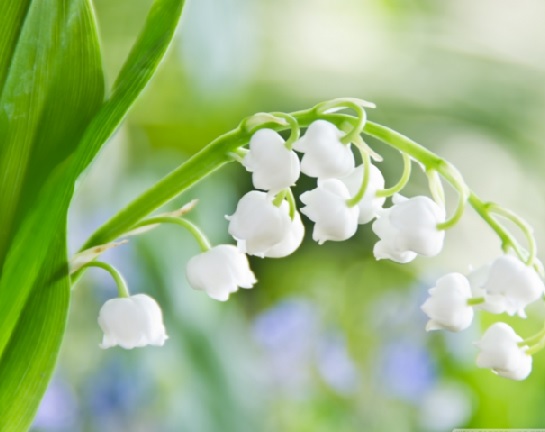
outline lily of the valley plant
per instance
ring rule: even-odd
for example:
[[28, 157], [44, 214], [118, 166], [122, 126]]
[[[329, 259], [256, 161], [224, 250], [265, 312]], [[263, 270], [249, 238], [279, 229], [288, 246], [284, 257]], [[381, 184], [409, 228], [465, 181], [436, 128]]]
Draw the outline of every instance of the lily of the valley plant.
[[[105, 302], [97, 320], [104, 333], [101, 348], [117, 346], [128, 349], [150, 345], [163, 345], [168, 338], [159, 304], [145, 293], [130, 294], [122, 275], [109, 264], [99, 261], [100, 253], [129, 237], [149, 232], [161, 224], [174, 224], [191, 232], [202, 251], [188, 261], [184, 273], [191, 287], [223, 302], [240, 288], [259, 287], [246, 255], [278, 259], [296, 252], [304, 237], [303, 216], [313, 224], [311, 237], [319, 244], [352, 238], [360, 225], [370, 223], [377, 240], [372, 251], [377, 260], [388, 259], [404, 265], [418, 258], [440, 254], [451, 230], [470, 206], [499, 237], [501, 249], [496, 260], [477, 272], [479, 276], [450, 273], [439, 279], [421, 308], [429, 318], [427, 330], [462, 331], [471, 325], [476, 312], [525, 316], [525, 307], [544, 296], [543, 268], [536, 256], [536, 247], [531, 228], [517, 214], [477, 196], [464, 181], [459, 171], [444, 159], [392, 129], [367, 120], [367, 111], [375, 105], [357, 98], [333, 99], [302, 111], [261, 113], [244, 118], [236, 128], [219, 137], [149, 189], [97, 230], [70, 261], [65, 255], [66, 216], [76, 180], [115, 130], [156, 69], [174, 33], [184, 2], [180, 0], [156, 0], [146, 23], [112, 89], [105, 93], [93, 11], [89, 0], [28, 0], [0, 3], [0, 108], [0, 269], [0, 430], [25, 430], [30, 423], [53, 370], [64, 330], [71, 288], [89, 267], [108, 271], [118, 285], [118, 297]], [[204, 233], [186, 217], [193, 204], [176, 212], [151, 214], [228, 161], [238, 163], [251, 174], [255, 189], [242, 196], [228, 220], [232, 244], [211, 245]], [[524, 339], [505, 323], [499, 322], [485, 330], [478, 346], [477, 365], [510, 379], [523, 380], [531, 373], [532, 356], [545, 345], [545, 328]], [[405, 163], [397, 184], [386, 185], [378, 165], [383, 158], [363, 140], [370, 136], [397, 150]], [[410, 179], [413, 165], [424, 171], [429, 181], [430, 194], [408, 197], [401, 194]], [[291, 190], [302, 174], [315, 179], [315, 187], [295, 197]], [[443, 183], [447, 183], [459, 194], [455, 209], [445, 208]], [[502, 221], [511, 221], [526, 237], [527, 247], [522, 247]]]

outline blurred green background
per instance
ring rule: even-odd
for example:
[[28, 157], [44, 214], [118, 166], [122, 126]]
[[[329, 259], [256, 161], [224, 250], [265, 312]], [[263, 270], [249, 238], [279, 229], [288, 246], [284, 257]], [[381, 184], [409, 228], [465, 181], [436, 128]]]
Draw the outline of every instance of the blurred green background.
[[[436, 278], [449, 271], [467, 272], [499, 255], [499, 242], [471, 210], [448, 235], [443, 254], [406, 265], [374, 261], [371, 251], [376, 238], [366, 225], [350, 241], [319, 246], [310, 240], [311, 226], [299, 252], [282, 260], [250, 259], [259, 281], [253, 290], [235, 293], [227, 303], [216, 302], [189, 288], [184, 275], [185, 263], [199, 249], [189, 234], [172, 226], [160, 228], [103, 255], [123, 272], [133, 293], [148, 292], [162, 304], [169, 340], [163, 348], [99, 350], [102, 335], [96, 321], [101, 304], [116, 293], [112, 280], [98, 271], [89, 271], [74, 293], [68, 328], [57, 371], [36, 419], [34, 431], [122, 431], [255, 432], [449, 431], [456, 427], [518, 428], [545, 427], [545, 354], [535, 355], [533, 372], [526, 382], [512, 382], [476, 368], [474, 340], [496, 318], [482, 313], [471, 328], [460, 334], [425, 333], [425, 317], [419, 308]], [[307, 108], [322, 100], [344, 96], [362, 97], [378, 104], [369, 118], [393, 127], [454, 162], [476, 193], [518, 211], [535, 227], [539, 243], [545, 244], [544, 158], [545, 114], [545, 2], [536, 0], [189, 0], [175, 41], [163, 66], [124, 124], [80, 182], [70, 218], [70, 252], [75, 251], [92, 231], [146, 188], [219, 135], [236, 126], [240, 119], [257, 111], [290, 111]], [[240, 165], [230, 164], [169, 205], [173, 209], [196, 197], [201, 201], [189, 217], [201, 225], [213, 242], [228, 242], [226, 214], [233, 213], [238, 198], [251, 188], [251, 178]], [[144, 20], [152, 0], [94, 0], [100, 24], [108, 82], [112, 82]], [[390, 184], [398, 179], [401, 164], [398, 156], [384, 145], [368, 141], [386, 160], [379, 166]], [[527, 321], [509, 320], [523, 336], [536, 332], [545, 317], [543, 305], [532, 306]], [[416, 173], [406, 194], [425, 193], [424, 177]], [[297, 186], [297, 194], [314, 184], [305, 178]]]

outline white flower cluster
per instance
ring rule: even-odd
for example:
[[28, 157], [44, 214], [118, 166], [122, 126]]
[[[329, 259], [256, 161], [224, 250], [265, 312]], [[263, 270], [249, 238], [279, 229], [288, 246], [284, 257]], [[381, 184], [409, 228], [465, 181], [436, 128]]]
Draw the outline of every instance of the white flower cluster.
[[[314, 223], [312, 238], [320, 244], [329, 241], [343, 241], [355, 235], [359, 224], [366, 224], [376, 218], [372, 228], [380, 239], [373, 250], [377, 260], [386, 258], [399, 262], [411, 262], [417, 255], [432, 256], [439, 253], [443, 245], [444, 231], [436, 228], [445, 218], [445, 210], [428, 197], [405, 198], [396, 194], [391, 208], [383, 208], [386, 198], [376, 194], [384, 188], [385, 182], [380, 170], [369, 162], [366, 174], [364, 165], [355, 166], [355, 158], [350, 145], [342, 142], [345, 134], [333, 124], [324, 120], [317, 120], [308, 127], [305, 134], [293, 144], [294, 152], [279, 134], [270, 128], [259, 129], [252, 137], [242, 163], [251, 174], [254, 188], [240, 199], [233, 214], [229, 216], [228, 232], [237, 241], [237, 246], [221, 245], [194, 257], [188, 263], [186, 273], [191, 286], [204, 291], [212, 298], [224, 301], [240, 287], [251, 288], [256, 281], [245, 254], [266, 258], [278, 258], [288, 256], [301, 245], [305, 230], [290, 190], [302, 173], [317, 179], [317, 188], [301, 193], [300, 200], [304, 205], [300, 211]], [[367, 175], [365, 190], [357, 202], [351, 202], [362, 186]], [[302, 153], [301, 162], [295, 151]]]
[[[475, 308], [496, 314], [504, 313], [525, 317], [525, 308], [543, 295], [545, 291], [544, 284], [534, 269], [509, 254], [497, 258], [494, 262], [475, 271], [467, 277], [459, 273], [450, 273], [437, 280], [436, 286], [429, 290], [429, 297], [421, 307], [429, 319], [426, 329], [431, 330], [443, 329], [453, 331], [460, 331], [470, 326], [472, 322]], [[529, 347], [515, 332], [509, 325], [500, 322], [491, 326], [476, 344], [480, 351], [476, 361], [479, 367], [488, 368], [501, 376], [516, 380], [524, 380], [531, 373], [532, 357], [527, 351]]]
[[[216, 300], [225, 301], [240, 288], [252, 288], [257, 281], [249, 265], [248, 255], [264, 258], [280, 258], [293, 254], [302, 243], [305, 230], [291, 190], [302, 173], [317, 180], [316, 188], [303, 192], [299, 197], [302, 204], [300, 211], [314, 223], [312, 237], [317, 243], [347, 240], [355, 234], [359, 225], [372, 222], [372, 230], [379, 238], [373, 249], [376, 260], [388, 259], [400, 263], [412, 262], [417, 256], [431, 257], [441, 253], [446, 229], [454, 225], [462, 214], [466, 196], [465, 185], [459, 186], [461, 204], [452, 218], [446, 221], [442, 185], [434, 179], [434, 172], [427, 171], [433, 199], [423, 196], [407, 198], [398, 194], [409, 178], [411, 161], [408, 155], [404, 155], [405, 168], [403, 177], [395, 187], [384, 190], [385, 182], [379, 169], [371, 163], [371, 157], [377, 157], [353, 132], [345, 134], [334, 124], [324, 120], [317, 120], [310, 124], [303, 136], [299, 138], [298, 127], [287, 142], [273, 129], [263, 128], [254, 133], [241, 162], [252, 175], [254, 189], [240, 199], [233, 214], [228, 217], [228, 233], [236, 240], [236, 245], [222, 244], [211, 247], [202, 233], [187, 220], [176, 222], [190, 230], [199, 242], [203, 251], [188, 261], [186, 275], [190, 285]], [[461, 331], [470, 326], [476, 309], [496, 314], [504, 313], [524, 318], [526, 306], [544, 295], [545, 286], [533, 266], [534, 249], [527, 264], [508, 254], [466, 276], [459, 273], [450, 273], [438, 279], [421, 308], [428, 317], [427, 330]], [[131, 348], [149, 344], [162, 345], [166, 338], [161, 311], [156, 302], [145, 295], [129, 296], [111, 300], [101, 309], [99, 321], [105, 335], [101, 346], [105, 348], [116, 345]], [[545, 330], [524, 341], [507, 323], [496, 323], [486, 330], [477, 346], [479, 350], [477, 365], [491, 370], [501, 376], [516, 380], [525, 379], [531, 371], [533, 353], [545, 344]], [[351, 144], [359, 148], [363, 162], [357, 166]], [[392, 206], [384, 207], [387, 196], [392, 196]], [[361, 116], [359, 124], [362, 128], [366, 116]]]

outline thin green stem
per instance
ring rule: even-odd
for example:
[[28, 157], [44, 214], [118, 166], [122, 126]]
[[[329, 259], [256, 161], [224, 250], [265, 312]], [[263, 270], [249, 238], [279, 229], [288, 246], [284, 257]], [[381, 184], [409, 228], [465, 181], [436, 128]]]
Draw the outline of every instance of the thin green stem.
[[343, 144], [349, 144], [357, 140], [357, 136], [361, 134], [365, 125], [367, 118], [366, 112], [361, 105], [349, 101], [338, 105], [354, 110], [357, 116], [357, 121], [352, 130], [340, 139]]
[[537, 248], [532, 228], [528, 225], [529, 224], [513, 212], [498, 205], [494, 203], [489, 203], [488, 207], [489, 211], [507, 219], [516, 225], [522, 232], [525, 237], [528, 244], [528, 257], [525, 263], [529, 266], [532, 266], [534, 262], [536, 255]]
[[526, 351], [526, 354], [531, 355], [532, 355], [542, 350], [545, 346], [545, 338], [542, 338], [538, 343], [534, 345], [529, 347]]
[[411, 157], [406, 153], [402, 153], [403, 161], [403, 171], [400, 179], [397, 184], [390, 188], [379, 190], [376, 193], [376, 197], [381, 198], [386, 198], [392, 196], [397, 193], [401, 191], [406, 185], [410, 179], [412, 164]]
[[537, 342], [543, 338], [545, 337], [545, 328], [542, 329], [542, 330], [534, 335], [529, 337], [518, 343], [518, 346], [521, 346], [530, 345]]
[[294, 217], [297, 210], [297, 206], [296, 203], [295, 198], [291, 189], [292, 188], [288, 188], [287, 191], [286, 198], [289, 204], [289, 212], [290, 218], [292, 221]]
[[91, 261], [84, 264], [77, 272], [81, 272], [85, 269], [91, 267], [96, 267], [102, 269], [106, 271], [111, 275], [115, 282], [117, 286], [118, 292], [119, 297], [128, 298], [130, 295], [126, 282], [122, 276], [120, 272], [111, 265], [107, 263], [99, 261]]
[[273, 200], [273, 205], [277, 207], [280, 207], [286, 196], [287, 190], [285, 189], [277, 193]]
[[445, 207], [445, 194], [441, 179], [439, 175], [436, 170], [427, 170], [426, 174], [428, 181], [430, 192], [433, 198], [440, 207]]
[[450, 228], [456, 225], [463, 215], [465, 210], [465, 206], [467, 201], [467, 197], [466, 192], [464, 187], [459, 185], [455, 185], [458, 189], [458, 203], [455, 211], [451, 218], [442, 223], [437, 224], [437, 230], [445, 230]]
[[290, 128], [290, 135], [288, 139], [284, 144], [287, 149], [290, 150], [292, 149], [293, 145], [300, 137], [300, 127], [298, 121], [292, 116], [288, 114], [279, 112], [270, 113], [276, 117], [282, 118], [287, 121]]
[[202, 252], [205, 252], [209, 250], [211, 246], [209, 241], [205, 234], [193, 223], [186, 219], [170, 216], [157, 216], [155, 217], [147, 218], [136, 224], [133, 228], [134, 229], [147, 226], [161, 224], [165, 223], [178, 225], [186, 229], [195, 239], [199, 245]]
[[483, 298], [471, 298], [467, 300], [467, 305], [470, 306], [474, 306], [479, 305], [485, 302], [485, 299]]
[[367, 189], [370, 179], [371, 162], [369, 154], [365, 150], [365, 149], [358, 145], [356, 145], [362, 156], [363, 174], [362, 182], [355, 196], [347, 200], [347, 207], [356, 207], [363, 198]]

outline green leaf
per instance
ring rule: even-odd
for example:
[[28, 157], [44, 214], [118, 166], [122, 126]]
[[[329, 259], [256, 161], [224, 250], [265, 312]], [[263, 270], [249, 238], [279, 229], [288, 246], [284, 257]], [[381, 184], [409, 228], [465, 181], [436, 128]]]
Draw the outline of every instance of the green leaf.
[[17, 223], [32, 206], [37, 193], [52, 169], [75, 149], [84, 129], [102, 101], [103, 95], [103, 80], [101, 69], [100, 54], [91, 7], [86, 0], [40, 0], [31, 3], [13, 54], [0, 99], [0, 209], [0, 227], [0, 262], [4, 257], [10, 241], [17, 228]]
[[9, 70], [11, 60], [20, 32], [20, 28], [27, 12], [30, 0], [22, 0], [18, 1], [6, 1], [0, 2], [0, 94], [4, 85], [5, 79]]
[[75, 182], [73, 155], [90, 120], [103, 101], [103, 82], [98, 41], [92, 8], [88, 0], [33, 0], [26, 14], [9, 13], [15, 22], [10, 28], [20, 27], [18, 37], [11, 36], [11, 42], [2, 39], [1, 46], [13, 46], [0, 101], [0, 225], [0, 259], [2, 263], [0, 287], [0, 430], [26, 430], [30, 425], [53, 369], [64, 331], [69, 295], [69, 280], [66, 268], [66, 217]]
[[30, 0], [15, 2], [1, 2], [0, 8], [0, 209], [0, 333], [0, 431], [18, 431], [28, 429], [53, 371], [64, 330], [70, 295], [70, 285], [67, 269], [65, 245], [67, 212], [76, 180], [120, 123], [157, 68], [172, 38], [183, 7], [183, 0], [157, 0], [152, 7], [145, 26], [119, 75], [108, 100], [103, 103], [103, 81], [93, 11], [89, 0]]
[[76, 157], [79, 168], [84, 169], [96, 154], [102, 145], [115, 131], [124, 118], [129, 110], [154, 74], [172, 40], [183, 9], [184, 0], [156, 0], [153, 5], [148, 15], [145, 25], [120, 72], [111, 91], [111, 95], [106, 101], [87, 129], [80, 146]]

